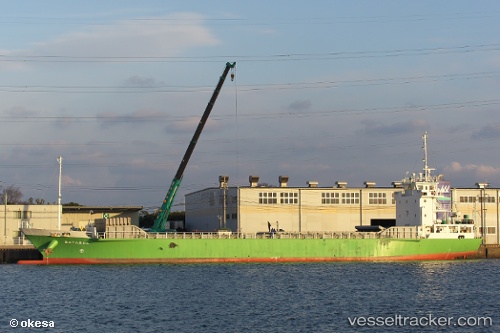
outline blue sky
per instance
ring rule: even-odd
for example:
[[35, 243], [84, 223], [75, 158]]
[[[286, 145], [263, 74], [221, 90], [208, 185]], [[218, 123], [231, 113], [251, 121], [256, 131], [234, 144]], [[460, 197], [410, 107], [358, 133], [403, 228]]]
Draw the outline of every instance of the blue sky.
[[492, 187], [500, 187], [500, 159], [496, 153], [500, 143], [499, 89], [500, 81], [500, 3], [496, 1], [447, 1], [247, 1], [1, 1], [0, 30], [0, 150], [0, 184], [19, 186], [26, 197], [57, 201], [58, 155], [63, 157], [63, 201], [92, 205], [142, 205], [151, 210], [160, 204], [227, 60], [237, 62], [235, 82], [227, 80], [186, 171], [176, 203], [182, 203], [184, 194], [217, 185], [218, 175], [227, 174], [231, 186], [248, 185], [248, 175], [259, 175], [262, 182], [277, 186], [280, 174], [290, 176], [289, 186], [305, 186], [308, 180], [318, 181], [320, 186], [335, 186], [335, 181], [347, 181], [350, 186], [362, 186], [364, 181], [375, 181], [378, 186], [389, 186], [407, 173], [422, 169], [421, 135], [427, 130], [429, 139], [429, 163], [456, 187], [473, 187], [476, 182], [489, 182]]

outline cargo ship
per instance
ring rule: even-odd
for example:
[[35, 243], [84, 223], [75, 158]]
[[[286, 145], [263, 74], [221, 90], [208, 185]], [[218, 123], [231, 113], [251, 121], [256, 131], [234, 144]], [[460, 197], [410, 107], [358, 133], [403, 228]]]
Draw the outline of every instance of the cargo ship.
[[306, 262], [440, 260], [463, 259], [476, 253], [482, 241], [477, 235], [474, 223], [471, 219], [456, 220], [450, 209], [449, 201], [440, 185], [440, 177], [431, 176], [431, 169], [425, 166], [423, 173], [415, 174], [402, 180], [402, 191], [395, 193], [396, 207], [396, 226], [385, 229], [377, 226], [360, 226], [357, 231], [301, 233], [286, 232], [236, 233], [224, 231], [212, 233], [148, 232], [133, 225], [118, 225], [110, 221], [105, 225], [99, 224], [89, 225], [86, 231], [66, 231], [35, 229], [20, 229], [42, 254], [44, 260], [34, 261], [20, 261], [21, 264], [118, 264], [151, 263], [205, 263], [228, 262]]
[[473, 220], [466, 219], [457, 220], [440, 185], [441, 178], [432, 175], [433, 170], [427, 166], [427, 134], [423, 135], [424, 147], [424, 171], [407, 177], [402, 180], [402, 191], [395, 193], [396, 207], [396, 225], [386, 229], [379, 226], [358, 226], [357, 231], [335, 232], [279, 232], [237, 233], [222, 231], [210, 233], [192, 233], [168, 232], [165, 228], [168, 215], [184, 171], [227, 74], [234, 67], [235, 63], [227, 63], [224, 71], [191, 141], [163, 202], [153, 227], [149, 232], [131, 224], [119, 225], [109, 220], [87, 226], [85, 231], [68, 231], [27, 228], [21, 228], [22, 232], [41, 253], [44, 259], [35, 261], [27, 260], [17, 262], [23, 264], [137, 264], [160, 263], [208, 263], [231, 262], [311, 262], [366, 261], [439, 260], [463, 259], [476, 253], [482, 241], [477, 235]]

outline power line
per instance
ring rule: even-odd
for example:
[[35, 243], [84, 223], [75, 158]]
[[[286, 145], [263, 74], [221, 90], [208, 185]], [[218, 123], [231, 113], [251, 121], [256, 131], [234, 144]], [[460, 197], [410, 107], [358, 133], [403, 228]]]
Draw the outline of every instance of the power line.
[[[351, 109], [335, 109], [315, 111], [300, 111], [295, 112], [285, 111], [284, 112], [246, 113], [239, 112], [238, 117], [249, 119], [284, 118], [296, 118], [316, 116], [331, 116], [343, 113], [361, 114], [374, 113], [401, 113], [426, 110], [449, 109], [463, 109], [467, 107], [482, 107], [500, 104], [500, 100], [496, 99], [490, 100], [479, 100], [420, 105], [373, 108]], [[184, 121], [192, 118], [192, 116], [162, 115], [154, 116], [69, 116], [0, 116], [0, 120], [4, 122], [30, 122], [51, 121], [64, 120], [105, 122], [109, 121], [116, 122], [157, 122], [161, 120], [178, 121]], [[81, 145], [103, 145], [124, 144], [123, 141], [96, 141], [88, 143], [50, 143], [50, 145], [68, 146]], [[12, 143], [2, 142], [0, 146], [19, 145], [32, 145], [34, 146], [47, 145], [39, 142], [27, 143]], [[223, 115], [215, 116], [213, 120], [220, 120], [233, 119], [235, 114]], [[162, 142], [156, 140], [152, 141], [148, 140], [143, 141], [135, 140], [128, 143], [141, 144], [146, 144]]]
[[205, 16], [193, 17], [142, 17], [92, 16], [82, 15], [60, 16], [0, 16], [0, 24], [35, 24], [45, 25], [49, 24], [80, 25], [124, 25], [142, 23], [160, 25], [190, 25], [194, 23], [202, 22], [208, 24], [239, 25], [244, 26], [253, 25], [257, 26], [262, 25], [304, 25], [362, 23], [397, 22], [407, 22], [437, 20], [459, 20], [493, 18], [498, 17], [500, 13], [492, 11], [488, 12], [476, 11], [478, 12], [451, 13], [399, 15], [395, 17], [385, 15], [367, 16], [332, 16], [296, 17], [269, 16], [255, 17], [209, 17]]
[[98, 63], [161, 62], [219, 62], [228, 59], [232, 59], [238, 62], [288, 61], [321, 60], [331, 60], [384, 57], [393, 57], [423, 55], [440, 54], [496, 51], [500, 50], [500, 43], [490, 43], [492, 44], [465, 45], [442, 47], [403, 49], [360, 51], [352, 52], [344, 51], [320, 53], [289, 53], [265, 55], [251, 55], [247, 56], [235, 55], [228, 55], [180, 57], [174, 56], [81, 56], [59, 55], [16, 55], [0, 54], [0, 61], [5, 62], [53, 62], [58, 63], [75, 62]]
[[[243, 92], [250, 91], [277, 90], [300, 89], [326, 89], [344, 87], [370, 86], [402, 84], [462, 80], [466, 80], [495, 77], [500, 75], [500, 71], [483, 71], [485, 72], [452, 73], [399, 77], [355, 79], [346, 80], [276, 83], [270, 83], [239, 85], [238, 90]], [[146, 86], [124, 86], [58, 85], [0, 85], [0, 92], [9, 93], [88, 93], [93, 94], [98, 93], [113, 94], [170, 93], [200, 93], [211, 92], [212, 87], [193, 86], [154, 85]], [[89, 119], [93, 117], [80, 117], [80, 119]], [[104, 115], [100, 118], [106, 118]]]

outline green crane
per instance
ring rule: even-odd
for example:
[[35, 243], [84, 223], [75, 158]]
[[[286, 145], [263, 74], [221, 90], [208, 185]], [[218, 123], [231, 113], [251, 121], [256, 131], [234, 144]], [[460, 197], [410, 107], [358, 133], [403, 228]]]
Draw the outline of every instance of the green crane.
[[[164, 232], [166, 223], [175, 197], [178, 189], [181, 183], [184, 171], [188, 163], [203, 129], [217, 98], [229, 71], [234, 69], [236, 64], [235, 62], [231, 63], [228, 61], [209, 102], [202, 116], [195, 132], [173, 179], [169, 189], [162, 204], [159, 212], [155, 220], [153, 228], [150, 230], [153, 232]], [[231, 80], [235, 79], [233, 70], [231, 76]]]

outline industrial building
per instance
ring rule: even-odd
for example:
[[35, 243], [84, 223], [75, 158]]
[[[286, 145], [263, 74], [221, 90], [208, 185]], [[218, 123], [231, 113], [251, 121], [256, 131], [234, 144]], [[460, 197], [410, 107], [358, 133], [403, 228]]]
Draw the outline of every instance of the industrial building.
[[139, 212], [144, 208], [140, 206], [62, 206], [62, 213], [59, 220], [59, 205], [0, 205], [0, 216], [4, 218], [0, 225], [1, 245], [20, 245], [29, 244], [20, 232], [19, 228], [24, 227], [47, 229], [54, 229], [68, 230], [71, 228], [80, 228], [84, 227], [89, 223], [99, 222], [105, 219], [113, 219], [120, 223], [139, 225]]
[[[307, 187], [288, 187], [288, 176], [279, 176], [277, 186], [263, 186], [259, 184], [259, 176], [249, 176], [249, 186], [228, 186], [228, 176], [219, 176], [219, 187], [213, 187], [190, 193], [185, 196], [186, 218], [185, 228], [189, 231], [213, 231], [223, 229], [244, 233], [268, 232], [272, 229], [290, 232], [324, 232], [355, 231], [356, 226], [367, 226], [380, 225], [386, 228], [395, 225], [396, 211], [394, 193], [402, 190], [401, 182], [394, 182], [389, 187], [377, 187], [375, 182], [366, 181], [363, 187], [350, 188], [347, 182], [337, 181], [334, 186], [326, 187], [319, 186], [318, 182], [312, 181], [307, 182]], [[500, 189], [489, 188], [486, 183], [478, 183], [472, 188], [452, 188], [446, 181], [441, 189], [443, 195], [455, 214], [449, 218], [458, 220], [473, 219], [478, 236], [483, 236], [486, 244], [499, 244], [499, 236], [498, 232], [500, 219], [499, 202]]]

